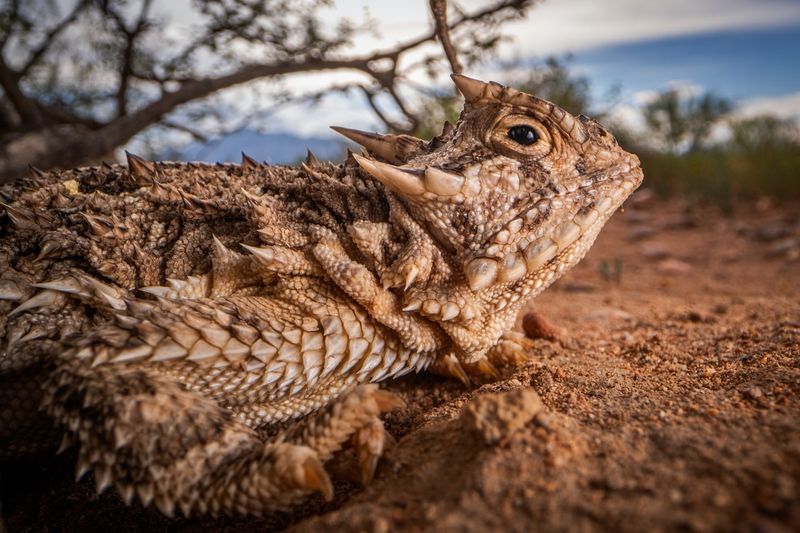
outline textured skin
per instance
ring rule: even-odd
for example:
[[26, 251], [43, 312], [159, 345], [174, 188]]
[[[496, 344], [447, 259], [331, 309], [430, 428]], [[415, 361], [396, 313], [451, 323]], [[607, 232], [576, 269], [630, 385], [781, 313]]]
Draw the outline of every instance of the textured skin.
[[[427, 368], [469, 382], [469, 374], [496, 376], [495, 364], [518, 360], [521, 338], [507, 332], [521, 306], [581, 259], [608, 218], [643, 179], [637, 158], [619, 148], [610, 134], [587, 117], [575, 118], [550, 103], [499, 85], [453, 77], [467, 101], [459, 123], [429, 143], [408, 137], [338, 130], [367, 147], [370, 157], [352, 156], [340, 167], [310, 159], [300, 167], [268, 167], [245, 157], [240, 165], [152, 163], [130, 155], [128, 168], [106, 165], [45, 174], [37, 171], [2, 191], [5, 211], [0, 244], [0, 453], [11, 455], [52, 448], [58, 437], [79, 447], [79, 474], [92, 469], [99, 490], [113, 484], [127, 502], [136, 497], [166, 513], [262, 513], [289, 507], [316, 491], [330, 498], [332, 488], [322, 464], [348, 443], [355, 447], [363, 482], [370, 481], [386, 440], [379, 414], [403, 403], [371, 383]], [[537, 141], [527, 146], [510, 139], [508, 129], [522, 124], [534, 129]]]

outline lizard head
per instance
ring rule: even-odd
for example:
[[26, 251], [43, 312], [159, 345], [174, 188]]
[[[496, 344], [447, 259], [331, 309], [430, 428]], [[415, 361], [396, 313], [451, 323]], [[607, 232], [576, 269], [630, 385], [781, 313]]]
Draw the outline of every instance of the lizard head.
[[342, 133], [366, 147], [375, 158], [356, 157], [361, 168], [400, 196], [420, 223], [424, 224], [437, 242], [457, 259], [473, 292], [516, 285], [526, 293], [537, 292], [582, 257], [608, 218], [639, 185], [643, 177], [638, 158], [620, 148], [610, 132], [586, 116], [575, 117], [546, 100], [491, 82], [487, 83], [455, 74], [452, 79], [465, 98], [465, 105], [457, 125], [428, 143], [403, 135], [379, 135], [336, 128]]

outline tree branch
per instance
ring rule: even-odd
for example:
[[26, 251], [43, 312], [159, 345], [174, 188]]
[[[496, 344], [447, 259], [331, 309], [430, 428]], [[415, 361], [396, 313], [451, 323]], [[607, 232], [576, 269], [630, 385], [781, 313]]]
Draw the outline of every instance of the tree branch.
[[209, 137], [196, 130], [182, 124], [177, 123], [173, 121], [167, 120], [162, 120], [160, 123], [162, 126], [189, 134], [196, 140], [202, 142], [206, 142]]
[[365, 86], [359, 86], [366, 98], [368, 103], [375, 114], [386, 126], [389, 130], [398, 131], [402, 131], [406, 129], [404, 128], [389, 118], [377, 104], [376, 98], [377, 94]]
[[461, 74], [463, 71], [463, 67], [459, 61], [456, 51], [451, 41], [447, 19], [447, 5], [446, 0], [430, 0], [430, 8], [434, 18], [435, 24], [435, 30], [447, 58], [451, 66], [451, 71], [456, 74]]
[[133, 68], [133, 61], [136, 48], [136, 43], [139, 36], [147, 27], [147, 16], [153, 0], [143, 0], [138, 19], [131, 30], [126, 25], [123, 17], [109, 6], [106, 11], [115, 20], [118, 30], [125, 36], [125, 46], [122, 52], [122, 58], [120, 66], [119, 79], [119, 85], [116, 93], [117, 113], [118, 116], [126, 115], [128, 111], [128, 90], [130, 82], [130, 78], [134, 75]]
[[6, 29], [4, 33], [0, 37], [0, 52], [4, 49], [5, 45], [12, 34], [12, 30], [15, 24], [19, 18], [19, 0], [12, 0], [11, 3], [8, 19], [6, 22]]
[[30, 98], [24, 94], [19, 84], [19, 78], [18, 73], [8, 67], [2, 54], [0, 54], [0, 83], [6, 95], [23, 122], [27, 126], [34, 126], [41, 122], [41, 114], [36, 100]]
[[19, 78], [24, 77], [28, 72], [41, 58], [47, 51], [58, 35], [77, 18], [80, 14], [89, 4], [89, 0], [81, 0], [75, 7], [70, 14], [61, 21], [49, 31], [37, 49], [33, 51], [25, 65], [19, 70], [17, 74]]
[[[361, 88], [374, 112], [391, 129], [404, 132], [409, 129], [386, 115], [376, 101], [378, 87], [386, 91], [413, 128], [420, 122], [398, 93], [398, 60], [403, 54], [448, 33], [440, 31], [444, 26], [452, 30], [468, 23], [496, 24], [508, 10], [521, 12], [536, 0], [498, 0], [477, 12], [466, 14], [459, 13], [449, 25], [446, 20], [427, 33], [390, 49], [352, 58], [332, 57], [320, 43], [325, 38], [317, 37], [301, 46], [280, 40], [293, 26], [279, 26], [274, 35], [265, 35], [271, 61], [244, 65], [227, 74], [190, 79], [193, 65], [175, 65], [167, 61], [163, 79], [157, 79], [155, 72], [137, 73], [135, 38], [148, 27], [146, 13], [152, 0], [143, 0], [142, 9], [135, 28], [129, 30], [120, 14], [116, 14], [117, 23], [128, 37], [120, 51], [123, 55], [120, 71], [120, 84], [111, 98], [116, 101], [118, 116], [104, 124], [71, 115], [68, 110], [52, 109], [25, 95], [20, 88], [18, 74], [8, 67], [0, 56], [0, 84], [23, 121], [12, 143], [0, 148], [0, 182], [13, 178], [30, 163], [45, 168], [56, 166], [68, 167], [105, 156], [144, 129], [159, 122], [181, 105], [204, 98], [217, 91], [259, 79], [305, 72], [344, 70], [359, 72], [371, 78], [377, 85], [374, 91], [365, 85]], [[162, 90], [159, 98], [131, 111], [129, 85], [132, 78], [161, 84]], [[230, 40], [241, 39], [254, 43], [260, 33], [248, 33], [236, 25], [225, 27], [227, 17], [220, 18], [223, 27], [213, 21], [204, 34], [226, 38], [230, 32]], [[391, 68], [377, 68], [376, 63], [385, 60], [391, 61]], [[165, 91], [167, 82], [179, 83], [177, 90]], [[104, 0], [98, 4], [108, 15], [110, 2]], [[223, 42], [213, 41], [208, 45], [213, 53]], [[68, 25], [63, 21], [50, 31]], [[172, 74], [172, 66], [182, 70]], [[175, 123], [166, 123], [166, 127], [174, 127]]]
[[[449, 25], [449, 30], [451, 31], [469, 22], [477, 22], [487, 17], [509, 9], [521, 11], [526, 5], [530, 4], [532, 0], [499, 0], [494, 4], [474, 13], [467, 15], [462, 15], [454, 22]], [[398, 46], [391, 50], [374, 54], [375, 59], [396, 59], [403, 53], [408, 51], [436, 38], [438, 34], [435, 29], [430, 32]]]

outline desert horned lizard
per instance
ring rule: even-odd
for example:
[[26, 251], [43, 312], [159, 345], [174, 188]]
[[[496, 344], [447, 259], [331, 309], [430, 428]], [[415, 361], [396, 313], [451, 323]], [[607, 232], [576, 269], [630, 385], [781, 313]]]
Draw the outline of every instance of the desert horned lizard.
[[78, 472], [94, 472], [98, 490], [114, 485], [126, 502], [154, 503], [163, 513], [259, 514], [292, 506], [315, 492], [331, 497], [333, 487], [323, 464], [345, 445], [352, 445], [364, 482], [372, 478], [387, 437], [378, 415], [403, 404], [397, 395], [378, 389], [376, 382], [426, 369], [468, 380], [470, 375], [494, 375], [496, 364], [518, 359], [520, 337], [508, 332], [522, 303], [543, 290], [584, 256], [603, 225], [643, 179], [637, 157], [623, 150], [603, 127], [585, 116], [575, 117], [549, 102], [509, 88], [456, 75], [452, 77], [466, 101], [459, 121], [429, 143], [406, 135], [379, 135], [336, 127], [339, 132], [365, 147], [369, 155], [350, 155], [339, 167], [310, 158], [299, 167], [269, 166], [245, 157], [240, 165], [152, 162], [129, 155], [127, 169], [113, 164], [46, 173], [37, 170], [0, 190], [5, 214], [0, 231], [0, 454], [10, 456], [63, 443], [78, 446]]

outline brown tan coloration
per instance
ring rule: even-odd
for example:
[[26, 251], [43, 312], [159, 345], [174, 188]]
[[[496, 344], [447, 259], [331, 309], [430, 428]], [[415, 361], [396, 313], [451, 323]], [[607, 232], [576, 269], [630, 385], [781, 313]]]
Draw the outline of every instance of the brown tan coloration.
[[333, 489], [322, 464], [347, 443], [354, 445], [364, 483], [372, 477], [386, 441], [379, 414], [402, 403], [371, 383], [427, 368], [469, 382], [470, 375], [497, 376], [495, 365], [519, 360], [523, 338], [506, 332], [523, 302], [543, 289], [582, 257], [607, 219], [643, 178], [636, 157], [621, 150], [604, 129], [586, 117], [575, 118], [550, 103], [501, 86], [454, 76], [467, 101], [459, 123], [428, 143], [404, 136], [383, 136], [339, 128], [341, 133], [365, 145], [373, 157], [352, 155], [339, 167], [310, 158], [300, 168], [263, 166], [245, 155], [241, 165], [154, 163], [129, 155], [128, 168], [108, 165], [47, 174], [35, 173], [2, 190], [7, 223], [0, 231], [0, 402], [0, 452], [15, 454], [32, 449], [28, 435], [64, 433], [66, 443], [79, 445], [79, 474], [92, 469], [99, 491], [113, 484], [126, 501], [153, 502], [163, 513], [262, 513], [289, 507], [316, 490], [329, 498]]

